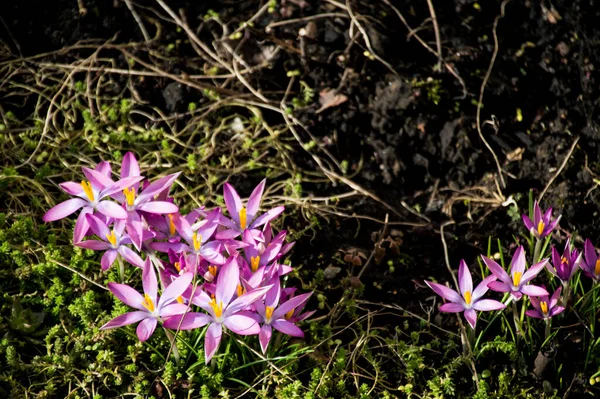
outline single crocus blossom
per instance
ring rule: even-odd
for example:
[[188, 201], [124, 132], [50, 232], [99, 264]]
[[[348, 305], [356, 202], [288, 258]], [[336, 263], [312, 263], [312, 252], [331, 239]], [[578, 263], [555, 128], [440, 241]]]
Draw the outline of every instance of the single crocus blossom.
[[564, 284], [568, 283], [578, 269], [581, 259], [582, 254], [581, 254], [575, 249], [571, 250], [570, 245], [570, 240], [567, 240], [562, 256], [561, 256], [554, 246], [552, 249], [552, 263], [548, 262], [546, 265], [547, 270], [553, 275], [559, 278]]
[[539, 240], [543, 239], [547, 236], [554, 230], [560, 219], [561, 215], [554, 219], [552, 219], [552, 208], [548, 208], [543, 215], [538, 203], [537, 204], [537, 200], [534, 204], [534, 217], [533, 222], [528, 215], [524, 214], [522, 215], [522, 219], [527, 229]]
[[498, 301], [489, 299], [481, 299], [488, 290], [488, 285], [492, 282], [496, 280], [496, 276], [492, 275], [488, 276], [481, 281], [475, 289], [473, 289], [472, 276], [464, 260], [461, 260], [458, 273], [460, 293], [452, 289], [440, 284], [428, 281], [424, 281], [433, 291], [449, 302], [444, 304], [440, 308], [441, 312], [455, 313], [464, 312], [464, 315], [470, 326], [474, 329], [476, 325], [477, 317], [476, 311], [487, 311], [504, 309], [505, 305]]
[[525, 271], [526, 265], [525, 255], [523, 246], [519, 246], [515, 252], [511, 261], [510, 268], [510, 275], [497, 263], [492, 259], [482, 256], [483, 260], [492, 273], [496, 276], [499, 281], [493, 281], [488, 285], [490, 289], [499, 292], [510, 292], [512, 296], [515, 300], [519, 300], [523, 294], [536, 297], [549, 295], [547, 291], [543, 288], [538, 286], [528, 284], [545, 266], [549, 260], [545, 259], [529, 268], [527, 271]]
[[586, 239], [584, 246], [585, 257], [584, 261], [580, 262], [579, 265], [583, 271], [585, 275], [595, 280], [596, 281], [600, 281], [600, 259], [590, 239]]
[[224, 200], [231, 219], [224, 217], [221, 218], [221, 224], [229, 229], [222, 231], [217, 234], [217, 239], [230, 239], [236, 237], [247, 229], [254, 229], [263, 225], [276, 217], [284, 211], [284, 206], [279, 206], [268, 211], [260, 216], [256, 217], [262, 198], [265, 186], [266, 178], [255, 187], [249, 198], [246, 206], [243, 205], [240, 197], [234, 188], [228, 183], [224, 183]]
[[553, 294], [550, 298], [547, 296], [542, 296], [538, 298], [534, 297], [530, 297], [530, 301], [534, 309], [527, 310], [525, 313], [527, 316], [540, 319], [547, 319], [552, 317], [564, 311], [565, 309], [564, 307], [558, 305], [561, 293], [562, 287], [559, 287]]
[[195, 304], [205, 310], [208, 314], [196, 312], [191, 312], [182, 316], [175, 316], [166, 321], [164, 325], [168, 328], [185, 330], [197, 328], [208, 325], [205, 338], [205, 360], [207, 364], [218, 349], [221, 340], [223, 325], [235, 333], [241, 335], [254, 335], [259, 334], [260, 328], [252, 313], [245, 309], [261, 298], [272, 286], [266, 286], [246, 293], [232, 300], [237, 291], [240, 279], [238, 263], [236, 257], [231, 257], [218, 274], [215, 295], [211, 298], [205, 291], [199, 290], [191, 301]]
[[118, 316], [102, 326], [101, 330], [111, 329], [139, 322], [136, 332], [140, 341], [144, 342], [153, 334], [158, 322], [175, 315], [180, 315], [186, 312], [188, 306], [184, 304], [181, 295], [189, 287], [193, 277], [193, 273], [187, 273], [174, 280], [158, 297], [158, 286], [156, 274], [150, 260], [145, 260], [142, 278], [144, 296], [128, 285], [115, 283], [109, 283], [108, 288], [117, 298], [129, 306], [139, 310]]
[[144, 262], [138, 254], [125, 245], [131, 244], [131, 240], [127, 235], [123, 235], [125, 224], [124, 220], [115, 221], [112, 231], [102, 220], [95, 216], [90, 214], [87, 217], [88, 224], [95, 235], [99, 237], [101, 241], [97, 240], [88, 240], [77, 243], [75, 245], [83, 248], [95, 250], [102, 250], [106, 251], [101, 258], [101, 267], [103, 271], [109, 270], [119, 254], [129, 263], [141, 268]]
[[264, 304], [259, 301], [255, 302], [254, 307], [260, 318], [262, 325], [259, 335], [259, 340], [262, 352], [266, 353], [272, 334], [273, 328], [282, 333], [293, 337], [304, 338], [304, 333], [290, 319], [294, 314], [294, 310], [299, 307], [304, 305], [312, 293], [308, 293], [293, 297], [286, 301], [280, 304], [281, 295], [281, 291], [279, 278], [276, 278], [271, 281], [272, 287], [266, 294]]

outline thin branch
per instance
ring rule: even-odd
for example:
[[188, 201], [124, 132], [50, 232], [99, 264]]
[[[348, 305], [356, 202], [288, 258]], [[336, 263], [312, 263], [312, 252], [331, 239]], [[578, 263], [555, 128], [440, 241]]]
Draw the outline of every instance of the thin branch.
[[563, 161], [558, 169], [546, 185], [544, 189], [540, 194], [538, 198], [538, 203], [540, 202], [547, 191], [554, 181], [559, 176], [566, 165], [571, 156], [575, 149], [580, 137], [576, 137]]

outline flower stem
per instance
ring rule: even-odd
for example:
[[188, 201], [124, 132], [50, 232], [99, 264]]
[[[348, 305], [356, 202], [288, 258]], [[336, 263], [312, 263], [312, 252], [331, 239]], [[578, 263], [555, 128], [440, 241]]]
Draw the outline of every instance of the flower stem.
[[543, 243], [543, 240], [541, 239], [537, 239], [534, 250], [533, 263], [534, 264], [538, 263], [542, 254], [541, 253], [540, 254]]
[[512, 301], [513, 321], [514, 321], [515, 329], [515, 333], [517, 341], [516, 344], [518, 348], [520, 345], [522, 331], [521, 333], [520, 319], [519, 314], [517, 307], [517, 301]]
[[551, 318], [546, 318], [545, 321], [545, 342], [547, 341], [550, 335], [551, 331]]
[[124, 283], [125, 279], [125, 267], [124, 262], [120, 254], [119, 256], [118, 254], [117, 259], [119, 266], [119, 275], [121, 283]]

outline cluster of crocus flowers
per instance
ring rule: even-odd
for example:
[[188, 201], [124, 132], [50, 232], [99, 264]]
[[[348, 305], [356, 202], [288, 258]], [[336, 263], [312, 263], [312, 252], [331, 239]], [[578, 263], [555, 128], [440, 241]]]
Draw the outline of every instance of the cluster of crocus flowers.
[[137, 337], [146, 342], [159, 324], [168, 329], [188, 330], [207, 326], [205, 338], [205, 361], [209, 361], [217, 352], [224, 330], [243, 336], [257, 334], [262, 352], [266, 354], [273, 328], [286, 335], [302, 338], [304, 332], [296, 325], [314, 313], [302, 311], [311, 294], [294, 295], [295, 287], [282, 288], [282, 277], [292, 271], [291, 266], [280, 263], [294, 243], [286, 243], [286, 230], [274, 235], [270, 222], [284, 211], [284, 207], [277, 207], [260, 214], [259, 210], [265, 187], [264, 180], [255, 188], [245, 205], [233, 186], [224, 183], [224, 196], [228, 217], [219, 207], [209, 211], [203, 207], [182, 215], [169, 192], [177, 177], [177, 172], [149, 183], [141, 174], [139, 164], [132, 153], [126, 153], [121, 166], [120, 179], [114, 182], [110, 165], [103, 161], [94, 169], [83, 168], [86, 179], [79, 183], [69, 182], [59, 185], [65, 192], [76, 197], [51, 208], [44, 216], [45, 222], [61, 219], [81, 209], [75, 228], [74, 244], [80, 247], [104, 252], [101, 258], [101, 268], [106, 271], [117, 259], [123, 267], [124, 261], [141, 269], [143, 294], [128, 284], [109, 283], [108, 289], [121, 301], [136, 310], [116, 317], [100, 328], [104, 330], [137, 323]]

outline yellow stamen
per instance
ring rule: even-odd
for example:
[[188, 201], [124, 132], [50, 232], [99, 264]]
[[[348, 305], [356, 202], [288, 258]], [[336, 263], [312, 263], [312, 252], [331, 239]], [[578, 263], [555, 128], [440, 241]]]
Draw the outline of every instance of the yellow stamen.
[[184, 301], [182, 296], [179, 296], [176, 300], [178, 303], [183, 304], [184, 304]]
[[237, 289], [237, 295], [238, 297], [242, 296], [245, 292], [245, 291], [244, 287], [240, 284], [238, 284]]
[[214, 277], [216, 277], [217, 271], [217, 266], [213, 265], [210, 265], [208, 268], [209, 273]]
[[541, 301], [540, 303], [540, 307], [542, 312], [544, 315], [548, 313], [548, 305], [546, 301]]
[[245, 207], [243, 207], [239, 212], [239, 218], [241, 230], [246, 228], [247, 218], [247, 211]]
[[197, 252], [198, 250], [199, 252], [201, 247], [202, 241], [202, 237], [200, 234], [199, 236], [197, 232], [194, 232], [192, 236], [194, 250]]
[[256, 272], [258, 269], [260, 261], [260, 256], [254, 256], [250, 258], [251, 262], [251, 268], [253, 272]]
[[545, 225], [543, 221], [540, 221], [537, 227], [538, 234], [541, 235], [543, 232], [544, 231]]
[[561, 259], [561, 263], [563, 264], [567, 264], [568, 262], [567, 258], [566, 257], [562, 257]]
[[180, 262], [176, 262], [175, 261], [174, 266], [179, 273], [181, 270], [181, 264]]
[[110, 230], [112, 231], [108, 234], [106, 234], [106, 239], [114, 246], [118, 245], [117, 244], [117, 240], [116, 235], [114, 230]]
[[135, 190], [132, 188], [126, 188], [123, 190], [123, 194], [125, 195], [127, 205], [129, 206], [133, 206], [134, 205], [135, 197]]
[[467, 291], [464, 293], [465, 303], [468, 305], [470, 305], [472, 300], [472, 295], [471, 291]]
[[513, 275], [513, 284], [516, 288], [518, 286], [521, 280], [522, 274], [524, 273], [520, 272], [515, 272]]
[[595, 264], [595, 273], [596, 275], [600, 275], [600, 259], [598, 259]]
[[286, 320], [288, 320], [292, 317], [294, 313], [294, 309], [291, 310], [284, 315], [286, 316], [284, 316]]
[[274, 310], [275, 309], [269, 306], [266, 306], [265, 313], [265, 314], [267, 321], [270, 321], [271, 318]]
[[81, 186], [88, 199], [93, 202], [95, 199], [91, 183], [88, 181], [81, 181]]
[[169, 222], [169, 232], [171, 236], [175, 235], [176, 231], [176, 228], [173, 221], [173, 214], [168, 214]]
[[148, 294], [144, 294], [144, 300], [142, 301], [142, 305], [148, 310], [153, 313], [155, 309], [154, 304], [152, 300]]
[[218, 318], [222, 316], [223, 310], [223, 303], [221, 302], [220, 301], [218, 305], [216, 302], [216, 300], [214, 297], [209, 303], [209, 304], [212, 308], [215, 314], [215, 317]]

